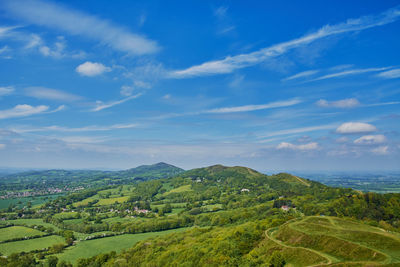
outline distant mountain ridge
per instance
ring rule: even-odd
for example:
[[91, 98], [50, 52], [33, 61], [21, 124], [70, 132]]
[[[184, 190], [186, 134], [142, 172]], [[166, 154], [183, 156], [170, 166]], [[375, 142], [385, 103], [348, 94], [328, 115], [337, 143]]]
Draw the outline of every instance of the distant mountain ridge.
[[183, 172], [185, 171], [178, 167], [165, 163], [161, 162], [150, 165], [143, 165], [130, 169], [118, 171], [83, 170], [64, 170], [60, 169], [37, 171], [30, 171], [5, 175], [0, 177], [0, 184], [6, 191], [10, 188], [17, 188], [14, 186], [19, 185], [18, 189], [43, 188], [43, 185], [50, 186], [60, 186], [60, 183], [70, 187], [85, 186], [94, 187], [104, 185], [119, 184], [134, 180], [141, 181], [171, 177]]

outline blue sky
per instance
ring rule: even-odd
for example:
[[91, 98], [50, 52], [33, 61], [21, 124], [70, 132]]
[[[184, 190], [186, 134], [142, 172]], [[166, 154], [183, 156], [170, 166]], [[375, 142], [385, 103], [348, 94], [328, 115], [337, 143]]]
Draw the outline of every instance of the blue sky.
[[126, 168], [163, 161], [185, 168], [200, 167], [219, 163], [229, 165], [242, 165], [262, 170], [400, 170], [400, 1], [308, 1], [306, 6], [303, 1], [70, 1], [2, 0], [0, 4], [0, 160], [2, 167], [55, 168]]

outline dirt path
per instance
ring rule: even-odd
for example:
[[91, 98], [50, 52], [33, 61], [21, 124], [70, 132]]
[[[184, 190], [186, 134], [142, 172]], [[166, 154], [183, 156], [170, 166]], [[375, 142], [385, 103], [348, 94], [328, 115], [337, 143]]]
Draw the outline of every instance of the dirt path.
[[301, 178], [296, 176], [294, 176], [298, 181], [302, 183], [308, 187], [310, 187], [310, 184], [305, 181]]
[[273, 231], [274, 233], [277, 229], [278, 231], [278, 227], [272, 227], [274, 228], [267, 229], [265, 232], [267, 238], [281, 246], [288, 248], [297, 249], [301, 249], [306, 250], [319, 255], [320, 256], [326, 259], [327, 262], [325, 263], [319, 263], [312, 266], [319, 266], [328, 265], [334, 262], [339, 262], [337, 259], [331, 256], [309, 248], [292, 246], [288, 245], [277, 239], [273, 236]]

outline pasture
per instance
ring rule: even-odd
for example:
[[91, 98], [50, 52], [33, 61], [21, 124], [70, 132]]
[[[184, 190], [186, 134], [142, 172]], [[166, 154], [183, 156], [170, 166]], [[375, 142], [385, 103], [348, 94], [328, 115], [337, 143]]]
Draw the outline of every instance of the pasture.
[[0, 244], [0, 253], [7, 256], [13, 254], [11, 253], [28, 252], [34, 250], [39, 250], [50, 247], [51, 246], [55, 244], [64, 243], [64, 238], [54, 235], [50, 235], [52, 236], [49, 236], [38, 238], [27, 240], [4, 243]]
[[10, 227], [2, 228], [0, 230], [0, 242], [10, 240], [17, 238], [21, 238], [44, 235], [44, 233], [40, 231], [26, 227], [20, 226], [14, 226]]
[[80, 258], [86, 258], [94, 256], [99, 254], [113, 251], [120, 252], [123, 250], [131, 247], [138, 242], [149, 238], [153, 237], [186, 230], [187, 228], [181, 228], [159, 232], [154, 232], [135, 234], [126, 234], [117, 236], [101, 238], [93, 240], [82, 241], [78, 243], [74, 246], [68, 248], [61, 253], [56, 256], [61, 260], [64, 260], [68, 262], [74, 263]]

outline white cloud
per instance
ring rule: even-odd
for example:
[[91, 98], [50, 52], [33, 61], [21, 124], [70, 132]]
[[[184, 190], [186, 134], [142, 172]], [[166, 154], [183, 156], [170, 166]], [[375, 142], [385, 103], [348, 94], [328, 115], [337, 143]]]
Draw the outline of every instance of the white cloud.
[[128, 96], [132, 95], [133, 92], [135, 88], [132, 86], [124, 85], [122, 86], [121, 87], [120, 94], [124, 96]]
[[226, 107], [207, 110], [200, 113], [226, 113], [245, 112], [254, 111], [268, 109], [275, 108], [292, 106], [301, 103], [301, 101], [297, 99], [293, 99], [291, 100], [283, 101], [279, 101], [261, 105], [249, 105], [233, 107]]
[[14, 90], [14, 87], [10, 86], [5, 86], [7, 87], [0, 87], [0, 96], [3, 96], [8, 95], [14, 92], [15, 88]]
[[39, 35], [35, 34], [30, 34], [29, 39], [28, 37], [28, 42], [25, 46], [25, 49], [28, 49], [33, 48], [39, 46], [43, 43], [42, 39]]
[[380, 146], [378, 147], [371, 150], [371, 151], [376, 154], [381, 155], [385, 155], [389, 153], [388, 149], [390, 148], [387, 146]]
[[0, 144], [0, 150], [5, 148], [7, 146], [4, 144]]
[[97, 107], [94, 108], [90, 111], [98, 112], [96, 111], [100, 111], [104, 109], [105, 109], [121, 104], [130, 100], [133, 99], [140, 97], [142, 94], [143, 93], [138, 93], [138, 94], [125, 98], [121, 100], [111, 102], [107, 103], [103, 103], [102, 101], [97, 101]]
[[131, 32], [125, 28], [115, 25], [107, 20], [101, 19], [67, 7], [60, 4], [51, 3], [38, 0], [6, 0], [1, 4], [5, 10], [12, 15], [34, 24], [48, 27], [58, 29], [73, 35], [79, 35], [97, 41], [110, 47], [116, 50], [136, 55], [155, 53], [159, 50], [157, 43], [142, 36]]
[[285, 81], [296, 79], [307, 77], [311, 76], [319, 72], [319, 70], [307, 70], [309, 71], [304, 71], [288, 77], [282, 80]]
[[59, 132], [87, 132], [108, 131], [122, 129], [126, 129], [135, 128], [139, 125], [137, 124], [132, 123], [128, 124], [116, 124], [108, 126], [101, 126], [93, 125], [81, 127], [75, 127], [75, 128], [53, 125], [54, 126], [37, 127], [33, 128], [25, 127], [21, 127], [17, 128], [15, 127], [11, 129], [13, 132], [18, 133], [40, 132], [46, 132], [50, 131]]
[[363, 105], [367, 107], [381, 106], [392, 105], [396, 105], [400, 104], [400, 101], [394, 101], [392, 102], [388, 102], [378, 103]]
[[247, 54], [242, 54], [235, 56], [228, 56], [221, 60], [210, 61], [205, 63], [187, 68], [187, 69], [171, 71], [169, 75], [172, 78], [183, 78], [230, 73], [235, 70], [255, 65], [283, 54], [292, 49], [309, 44], [315, 41], [329, 36], [336, 35], [348, 32], [352, 32], [364, 30], [370, 28], [384, 25], [396, 21], [400, 16], [400, 11], [397, 9], [390, 9], [378, 15], [370, 16], [366, 16], [355, 19], [350, 19], [343, 23], [332, 25], [325, 25], [317, 31], [306, 35], [296, 39], [281, 43]]
[[378, 144], [383, 143], [386, 141], [386, 137], [383, 135], [366, 135], [359, 138], [354, 141], [355, 144]]
[[40, 99], [45, 99], [61, 101], [77, 101], [82, 99], [82, 97], [59, 90], [43, 87], [29, 87], [25, 88], [25, 94], [28, 96]]
[[345, 143], [349, 141], [349, 138], [348, 138], [344, 136], [343, 137], [337, 138], [336, 141], [338, 143]]
[[296, 145], [291, 143], [286, 142], [282, 142], [275, 148], [279, 149], [283, 149], [298, 150], [304, 151], [309, 150], [314, 150], [318, 149], [318, 143], [314, 142], [312, 142], [305, 144]]
[[1, 48], [0, 49], [0, 54], [3, 54], [9, 51], [10, 50], [8, 46], [6, 45]]
[[19, 26], [0, 26], [0, 38], [4, 37], [11, 33], [14, 29], [19, 28], [21, 27]]
[[336, 101], [329, 101], [322, 99], [316, 102], [317, 105], [321, 107], [325, 107], [330, 108], [328, 107], [343, 108], [351, 108], [359, 106], [360, 104], [358, 100], [354, 98], [347, 98], [349, 99], [344, 99]]
[[221, 18], [225, 17], [227, 13], [228, 7], [222, 6], [214, 10], [214, 15], [217, 17]]
[[49, 108], [49, 107], [44, 105], [36, 106], [32, 106], [25, 104], [21, 104], [23, 105], [17, 105], [13, 108], [5, 110], [0, 110], [0, 119], [4, 119], [18, 117], [22, 117], [29, 116], [46, 112]]
[[136, 88], [147, 89], [151, 88], [151, 85], [148, 83], [143, 81], [137, 80], [138, 81], [134, 81], [133, 85], [124, 85], [121, 87], [120, 94], [124, 96], [130, 96], [134, 92]]
[[108, 67], [107, 67], [100, 63], [92, 62], [88, 61], [80, 65], [76, 68], [76, 71], [80, 74], [84, 76], [88, 76], [90, 77], [94, 76], [99, 75], [105, 72], [110, 72], [112, 68]]
[[337, 133], [344, 134], [349, 134], [364, 133], [373, 132], [377, 130], [377, 128], [371, 124], [359, 122], [348, 122], [340, 125], [336, 130]]
[[348, 70], [335, 73], [328, 74], [308, 81], [309, 82], [323, 80], [328, 79], [341, 77], [345, 76], [356, 75], [371, 72], [376, 72], [385, 70], [391, 68], [389, 67], [384, 67], [380, 68], [374, 68], [356, 69]]
[[400, 78], [400, 69], [393, 69], [391, 70], [382, 72], [376, 75], [379, 77], [385, 78], [387, 79]]
[[264, 138], [277, 136], [293, 134], [309, 132], [317, 131], [321, 130], [325, 130], [334, 128], [336, 126], [333, 124], [326, 124], [328, 125], [323, 125], [306, 127], [289, 129], [281, 130], [267, 133], [267, 134], [258, 137], [260, 138]]

